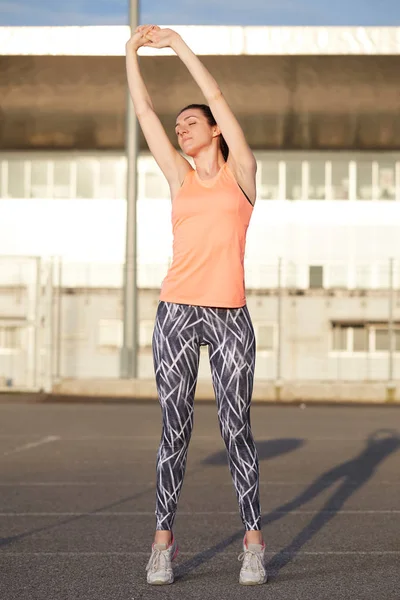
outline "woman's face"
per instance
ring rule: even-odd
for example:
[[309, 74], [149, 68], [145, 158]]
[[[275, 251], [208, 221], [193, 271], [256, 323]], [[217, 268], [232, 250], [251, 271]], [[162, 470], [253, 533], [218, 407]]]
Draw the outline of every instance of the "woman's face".
[[195, 156], [201, 150], [210, 146], [214, 137], [219, 136], [219, 130], [217, 126], [210, 126], [206, 117], [200, 109], [186, 109], [177, 116], [175, 131], [178, 139], [179, 145], [184, 153], [189, 156]]

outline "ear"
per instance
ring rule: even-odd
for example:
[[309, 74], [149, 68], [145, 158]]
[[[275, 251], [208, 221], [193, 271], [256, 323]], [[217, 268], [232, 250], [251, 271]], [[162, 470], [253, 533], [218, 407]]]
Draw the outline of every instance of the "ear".
[[219, 127], [217, 126], [219, 125], [215, 125], [214, 127], [213, 125], [213, 137], [217, 137], [217, 136], [221, 135], [221, 131]]

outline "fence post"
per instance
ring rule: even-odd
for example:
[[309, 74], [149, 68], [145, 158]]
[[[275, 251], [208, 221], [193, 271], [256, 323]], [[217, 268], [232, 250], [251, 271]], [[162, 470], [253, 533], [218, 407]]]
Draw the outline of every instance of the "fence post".
[[38, 378], [39, 362], [40, 358], [39, 354], [40, 350], [40, 337], [41, 317], [40, 313], [41, 307], [41, 258], [36, 256], [35, 261], [36, 270], [35, 293], [35, 310], [33, 322], [34, 326], [33, 372], [33, 388], [36, 389], [38, 384]]
[[55, 379], [58, 384], [61, 378], [62, 352], [62, 325], [63, 321], [62, 316], [63, 284], [63, 260], [61, 256], [58, 256], [57, 268], [57, 292], [56, 296], [57, 302], [57, 312], [56, 310], [57, 318], [55, 340], [56, 353], [55, 368]]
[[45, 286], [45, 295], [46, 307], [43, 316], [46, 324], [45, 333], [45, 337], [46, 341], [45, 345], [45, 354], [46, 358], [42, 384], [41, 387], [47, 392], [51, 392], [53, 388], [53, 372], [54, 350], [54, 256], [51, 256], [46, 264], [47, 270], [47, 280]]
[[278, 402], [281, 398], [281, 392], [283, 383], [282, 380], [282, 260], [280, 257], [278, 260], [277, 305], [277, 324], [278, 328], [277, 333], [277, 352], [275, 388], [275, 397]]
[[389, 300], [388, 331], [389, 342], [388, 361], [388, 377], [386, 393], [386, 402], [394, 402], [396, 393], [396, 385], [394, 379], [394, 363], [395, 341], [394, 318], [393, 312], [394, 310], [394, 259], [390, 257], [389, 262]]

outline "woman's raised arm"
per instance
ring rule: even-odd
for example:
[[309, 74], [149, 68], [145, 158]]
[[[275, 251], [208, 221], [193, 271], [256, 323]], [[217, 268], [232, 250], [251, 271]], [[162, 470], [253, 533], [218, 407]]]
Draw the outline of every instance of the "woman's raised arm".
[[154, 110], [152, 102], [141, 73], [137, 53], [138, 49], [148, 41], [146, 35], [152, 27], [139, 27], [134, 34], [126, 44], [126, 65], [128, 84], [136, 115], [151, 153], [168, 181], [173, 195], [179, 188], [186, 174], [191, 167], [187, 160], [177, 151], [171, 143], [159, 119]]
[[187, 45], [177, 32], [170, 29], [153, 28], [149, 30], [145, 45], [158, 48], [171, 47], [186, 66], [201, 90], [226, 141], [229, 148], [229, 162], [233, 163], [233, 167], [240, 183], [244, 184], [247, 189], [255, 187], [256, 160], [252, 151], [247, 142], [241, 127], [215, 80], [200, 60]]

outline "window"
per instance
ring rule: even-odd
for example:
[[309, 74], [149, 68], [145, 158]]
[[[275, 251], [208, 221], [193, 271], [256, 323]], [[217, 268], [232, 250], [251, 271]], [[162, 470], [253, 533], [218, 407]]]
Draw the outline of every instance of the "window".
[[277, 199], [280, 197], [279, 188], [279, 161], [274, 161], [262, 160], [261, 163], [261, 173], [260, 196], [261, 199]]
[[[298, 200], [304, 199], [315, 200], [345, 200], [352, 199], [393, 201], [400, 198], [400, 153], [360, 153], [322, 152], [298, 153], [289, 151], [280, 153], [260, 151], [255, 153], [258, 164], [257, 185], [259, 199], [269, 200], [279, 199]], [[123, 153], [107, 152], [58, 152], [49, 154], [20, 152], [0, 153], [0, 197], [19, 198], [85, 198], [122, 199], [126, 198], [127, 159]], [[169, 199], [170, 194], [168, 183], [157, 164], [149, 153], [140, 153], [138, 161], [139, 191], [140, 198], [159, 199]]]
[[31, 163], [31, 171], [30, 194], [31, 198], [44, 198], [48, 197], [49, 193], [49, 183], [48, 179], [49, 167], [48, 162], [43, 160], [33, 160]]
[[275, 349], [275, 328], [274, 324], [268, 323], [255, 323], [255, 331], [257, 350], [272, 351]]
[[94, 182], [94, 161], [89, 159], [81, 159], [77, 161], [77, 171], [76, 192], [77, 198], [89, 199], [95, 197]]
[[59, 160], [54, 161], [53, 168], [53, 198], [69, 198], [71, 194], [71, 162], [68, 160]]
[[302, 165], [301, 161], [288, 161], [286, 164], [286, 195], [287, 199], [292, 200], [297, 200], [302, 199], [303, 195], [302, 190]]
[[332, 330], [332, 349], [337, 352], [347, 352], [351, 353], [366, 352], [369, 350], [369, 345], [370, 331], [367, 325], [359, 324], [349, 325], [338, 323], [333, 323]]
[[96, 196], [100, 198], [108, 198], [112, 199], [116, 197], [116, 160], [112, 159], [99, 159], [99, 183], [98, 192]]
[[[390, 347], [390, 339], [389, 330], [384, 328], [375, 328], [375, 351], [379, 352], [384, 351], [389, 351]], [[400, 329], [394, 329], [394, 341], [393, 348], [395, 352], [400, 352]]]
[[323, 267], [321, 266], [310, 266], [309, 269], [309, 288], [314, 289], [320, 289], [324, 287], [323, 276]]
[[368, 161], [369, 162], [358, 162], [357, 167], [357, 199], [362, 200], [371, 200], [373, 197], [373, 179], [372, 162]]
[[325, 162], [319, 161], [310, 161], [309, 166], [309, 176], [308, 195], [308, 199], [313, 200], [325, 200], [326, 198], [325, 168]]
[[338, 351], [346, 351], [348, 347], [348, 327], [338, 325], [333, 328], [333, 342], [332, 346], [333, 350]]
[[378, 189], [377, 193], [378, 199], [383, 200], [396, 200], [396, 166], [394, 161], [380, 161], [378, 165]]
[[6, 191], [5, 187], [6, 179], [5, 174], [6, 162], [4, 161], [5, 162], [0, 161], [0, 198], [2, 197], [6, 197]]
[[352, 352], [367, 352], [369, 349], [369, 335], [368, 329], [364, 326], [357, 326], [352, 328], [353, 336], [353, 343]]
[[8, 197], [15, 198], [26, 198], [25, 179], [25, 165], [24, 161], [20, 160], [10, 160], [8, 164]]
[[[332, 323], [332, 349], [337, 352], [360, 353], [371, 352], [387, 352], [389, 349], [389, 332], [387, 326], [372, 323], [358, 324], [357, 323], [349, 325], [338, 323]], [[394, 333], [394, 352], [400, 352], [400, 328], [397, 324]]]
[[[116, 164], [116, 197], [120, 199], [126, 198], [127, 192], [126, 182], [127, 180], [127, 162], [125, 157], [123, 158], [119, 158]], [[139, 164], [138, 169], [139, 171]]]
[[21, 349], [21, 328], [17, 326], [0, 326], [0, 352], [13, 352], [17, 351]]
[[349, 200], [349, 163], [342, 161], [332, 161], [331, 189], [332, 193], [332, 200]]

